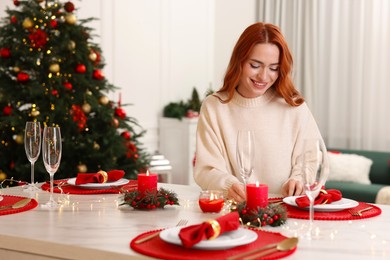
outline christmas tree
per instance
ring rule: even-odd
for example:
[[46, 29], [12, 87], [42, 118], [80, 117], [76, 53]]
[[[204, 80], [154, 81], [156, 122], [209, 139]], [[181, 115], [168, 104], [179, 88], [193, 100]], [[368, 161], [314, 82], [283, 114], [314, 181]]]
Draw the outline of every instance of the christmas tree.
[[[75, 5], [71, 2], [33, 0], [25, 1], [14, 0], [15, 9], [6, 9], [8, 17], [2, 18], [0, 26], [0, 179], [11, 178], [30, 182], [30, 164], [24, 151], [24, 129], [27, 121], [40, 121], [42, 126], [60, 126], [63, 141], [61, 165], [55, 176], [56, 179], [74, 177], [80, 172], [96, 172], [101, 169], [107, 171], [113, 169], [125, 169], [127, 179], [135, 179], [138, 172], [147, 168], [150, 158], [138, 139], [146, 133], [135, 119], [126, 115], [119, 97], [117, 101], [111, 101], [106, 94], [118, 88], [108, 83], [103, 74], [104, 62], [101, 50], [98, 45], [92, 42], [92, 29], [86, 26], [93, 18], [77, 20]], [[49, 179], [40, 157], [35, 165], [35, 182]]]

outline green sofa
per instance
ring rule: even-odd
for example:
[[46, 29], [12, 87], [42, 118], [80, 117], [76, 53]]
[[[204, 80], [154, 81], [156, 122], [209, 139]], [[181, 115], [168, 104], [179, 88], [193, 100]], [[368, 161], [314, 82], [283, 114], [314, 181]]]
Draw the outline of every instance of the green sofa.
[[337, 189], [341, 191], [343, 195], [343, 197], [353, 199], [358, 201], [371, 203], [375, 203], [376, 197], [379, 190], [386, 186], [390, 186], [390, 152], [371, 151], [363, 150], [337, 149], [333, 148], [328, 148], [328, 151], [337, 151], [343, 154], [355, 154], [370, 158], [373, 162], [370, 169], [369, 178], [372, 184], [364, 184], [352, 182], [336, 181], [326, 181], [326, 189]]

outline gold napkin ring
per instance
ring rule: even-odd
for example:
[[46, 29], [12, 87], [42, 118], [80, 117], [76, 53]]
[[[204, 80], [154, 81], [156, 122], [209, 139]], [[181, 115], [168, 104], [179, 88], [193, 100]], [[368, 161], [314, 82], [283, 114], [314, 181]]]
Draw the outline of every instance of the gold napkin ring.
[[207, 223], [209, 223], [211, 226], [214, 232], [214, 234], [209, 238], [208, 239], [208, 240], [212, 240], [216, 238], [220, 235], [221, 229], [221, 227], [218, 221], [214, 220], [208, 220]]
[[98, 174], [101, 174], [103, 177], [103, 183], [106, 183], [108, 179], [108, 175], [107, 172], [106, 172], [102, 170], [98, 171]]
[[[322, 189], [321, 188], [320, 193], [327, 194], [329, 193], [324, 189]], [[328, 201], [328, 199], [327, 199], [321, 204], [326, 204]]]

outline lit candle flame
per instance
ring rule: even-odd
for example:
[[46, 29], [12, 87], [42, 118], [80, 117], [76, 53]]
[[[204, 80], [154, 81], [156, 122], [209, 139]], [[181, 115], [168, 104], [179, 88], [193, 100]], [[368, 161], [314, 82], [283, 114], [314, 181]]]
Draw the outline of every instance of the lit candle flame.
[[256, 181], [256, 187], [259, 187], [259, 181]]
[[147, 169], [146, 175], [149, 176], [149, 171]]

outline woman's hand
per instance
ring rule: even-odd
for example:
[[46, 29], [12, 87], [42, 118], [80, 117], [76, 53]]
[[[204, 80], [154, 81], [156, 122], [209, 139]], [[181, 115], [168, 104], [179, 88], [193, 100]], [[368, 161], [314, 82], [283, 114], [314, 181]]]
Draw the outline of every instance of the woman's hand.
[[301, 182], [293, 179], [289, 179], [286, 183], [283, 184], [281, 192], [283, 197], [291, 196], [295, 196], [302, 195], [304, 192], [303, 186]]
[[246, 200], [246, 196], [243, 185], [238, 183], [234, 183], [228, 190], [227, 195], [227, 199], [232, 200], [233, 200], [238, 203], [240, 203]]

